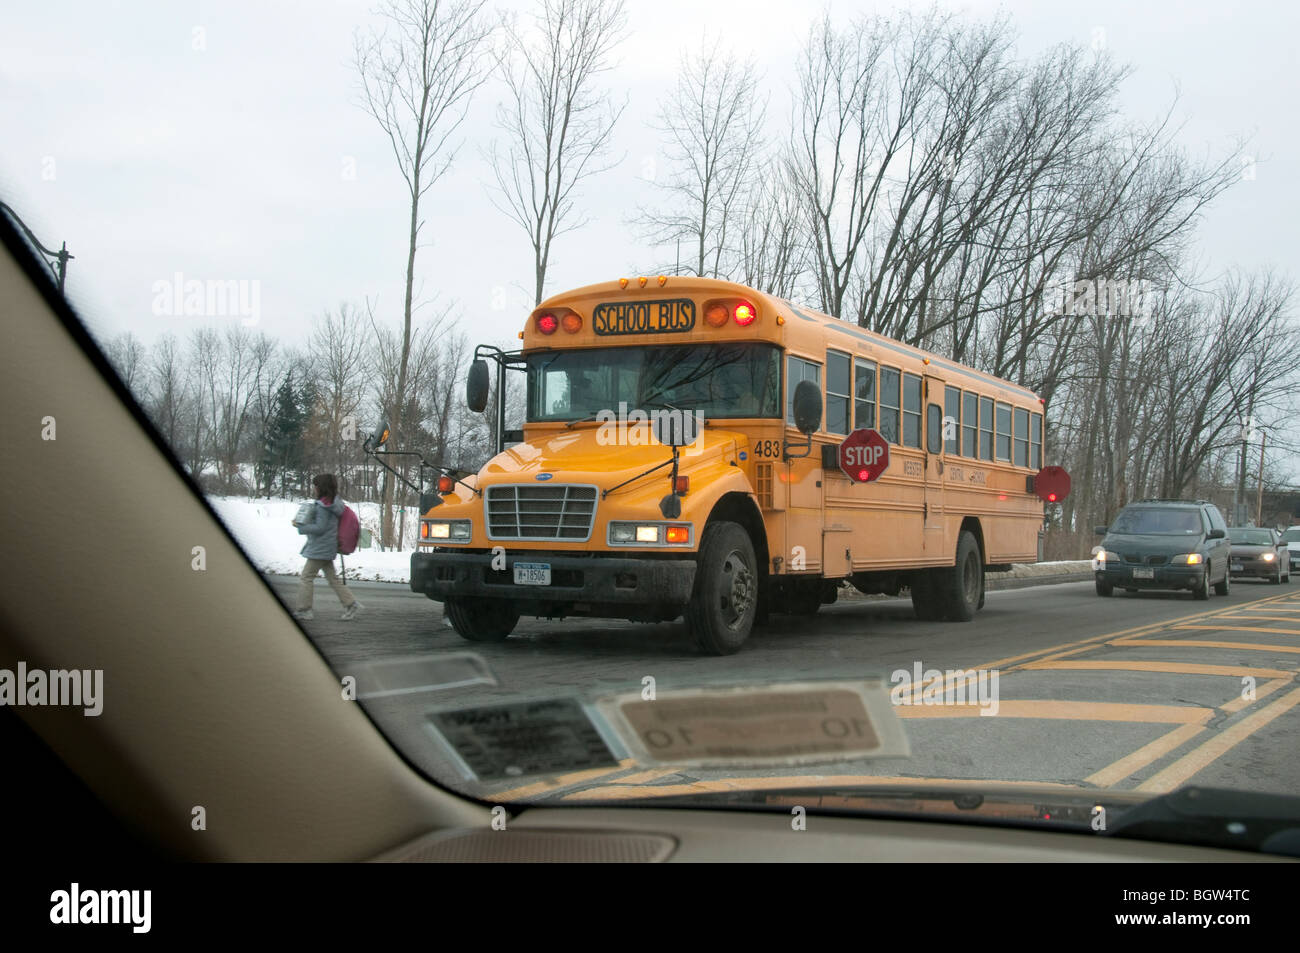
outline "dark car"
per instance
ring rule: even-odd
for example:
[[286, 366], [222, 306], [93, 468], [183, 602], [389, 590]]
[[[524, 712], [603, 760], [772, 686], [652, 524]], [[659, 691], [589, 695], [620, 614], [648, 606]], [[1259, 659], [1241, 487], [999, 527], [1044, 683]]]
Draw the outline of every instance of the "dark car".
[[1104, 536], [1096, 556], [1095, 582], [1098, 595], [1110, 596], [1116, 587], [1132, 592], [1144, 589], [1168, 590], [1189, 589], [1196, 599], [1208, 599], [1211, 584], [1219, 595], [1228, 595], [1230, 588], [1230, 560], [1231, 546], [1222, 514], [1214, 504], [1203, 501], [1165, 500], [1142, 500], [1127, 505], [1109, 527], [1097, 527], [1097, 533]]
[[1231, 573], [1234, 578], [1263, 578], [1275, 583], [1290, 582], [1290, 564], [1287, 544], [1281, 541], [1279, 534], [1274, 529], [1257, 527], [1231, 527], [1228, 532], [1231, 545]]

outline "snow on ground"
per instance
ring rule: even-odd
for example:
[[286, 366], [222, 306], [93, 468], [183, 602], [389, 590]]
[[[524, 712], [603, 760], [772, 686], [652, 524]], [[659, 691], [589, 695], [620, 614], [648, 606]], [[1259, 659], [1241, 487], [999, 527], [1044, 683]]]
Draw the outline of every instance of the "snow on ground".
[[[308, 537], [299, 534], [291, 522], [299, 504], [299, 500], [209, 496], [208, 500], [255, 567], [263, 573], [298, 575], [305, 560], [298, 554]], [[372, 548], [359, 547], [355, 553], [345, 557], [347, 579], [409, 583], [409, 564], [418, 525], [418, 514], [415, 507], [407, 507], [406, 544], [402, 551], [380, 551], [378, 544], [381, 506], [377, 503], [358, 503], [345, 500], [358, 514], [363, 529], [371, 532]]]

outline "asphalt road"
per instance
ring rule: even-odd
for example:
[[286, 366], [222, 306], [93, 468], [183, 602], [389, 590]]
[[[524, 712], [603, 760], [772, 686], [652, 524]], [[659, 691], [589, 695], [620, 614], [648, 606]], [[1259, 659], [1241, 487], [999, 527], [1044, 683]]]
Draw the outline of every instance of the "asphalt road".
[[[719, 658], [698, 655], [681, 623], [647, 625], [603, 620], [521, 621], [512, 638], [492, 645], [464, 642], [443, 619], [440, 604], [394, 584], [358, 583], [353, 588], [366, 607], [354, 622], [338, 621], [338, 602], [322, 581], [317, 581], [316, 619], [303, 625], [337, 674], [393, 685], [394, 673], [410, 673], [415, 688], [438, 679], [449, 687], [408, 691], [366, 701], [367, 711], [412, 762], [436, 779], [467, 793], [499, 799], [610, 799], [767, 785], [780, 776], [904, 784], [916, 778], [951, 779], [955, 784], [1036, 783], [1160, 793], [1187, 783], [1293, 794], [1300, 788], [1300, 586], [1236, 581], [1229, 596], [1198, 603], [1186, 593], [1095, 594], [1091, 583], [1070, 583], [988, 593], [986, 606], [971, 623], [920, 622], [906, 599], [843, 601], [808, 619], [777, 615], [735, 656]], [[659, 693], [683, 688], [882, 675], [921, 668], [997, 672], [998, 714], [987, 718], [974, 705], [896, 706], [911, 755], [780, 770], [691, 770], [635, 762], [616, 746], [617, 766], [486, 781], [474, 778], [429, 725], [429, 711], [561, 697], [587, 702], [612, 693], [639, 692], [649, 676]], [[469, 664], [480, 665], [496, 684], [465, 684]], [[297, 580], [269, 577], [282, 598], [291, 598]]]

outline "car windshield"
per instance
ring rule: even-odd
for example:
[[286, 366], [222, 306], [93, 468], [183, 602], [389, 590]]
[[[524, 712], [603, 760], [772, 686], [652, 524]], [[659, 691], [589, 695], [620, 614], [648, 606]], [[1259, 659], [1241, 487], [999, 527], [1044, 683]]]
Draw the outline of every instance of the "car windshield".
[[1110, 528], [1111, 533], [1119, 535], [1166, 535], [1179, 536], [1196, 535], [1202, 532], [1201, 516], [1198, 509], [1166, 507], [1131, 507], [1125, 509]]
[[575, 420], [593, 417], [603, 412], [625, 417], [633, 410], [666, 407], [686, 410], [710, 418], [778, 417], [780, 404], [780, 355], [776, 346], [756, 344], [591, 348], [536, 353], [526, 356], [528, 380], [528, 421]]
[[1271, 531], [1264, 529], [1240, 528], [1230, 528], [1229, 535], [1231, 542], [1244, 545], [1269, 545], [1273, 543], [1274, 537]]
[[[866, 787], [969, 820], [962, 803], [1017, 791], [1017, 824], [1093, 823], [1092, 811], [1200, 786], [1300, 798], [1300, 583], [1285, 552], [1253, 560], [1231, 550], [1275, 525], [1300, 542], [1300, 193], [1295, 4], [1244, 14], [1231, 5], [966, 3], [663, 3], [658, 0], [365, 0], [341, 3], [105, 4], [8, 3], [0, 77], [0, 224], [81, 319], [141, 425], [188, 487], [201, 532], [160, 507], [156, 485], [112, 477], [76, 443], [106, 410], [22, 347], [0, 349], [61, 396], [10, 423], [27, 470], [6, 487], [15, 525], [69, 550], [47, 603], [58, 619], [64, 590], [95, 574], [156, 587], [213, 585], [236, 574], [206, 551], [214, 512], [262, 578], [225, 598], [260, 606], [308, 662], [331, 672], [420, 784], [510, 806], [618, 804], [679, 797], [749, 810], [771, 789], [801, 805], [862, 804]], [[55, 465], [75, 471], [86, 493], [39, 510], [23, 497]], [[105, 538], [97, 522], [113, 492], [140, 514], [140, 539]], [[173, 730], [158, 750], [196, 750], [223, 726], [198, 716]], [[179, 573], [155, 580], [130, 560], [147, 545], [176, 556]], [[705, 427], [671, 451], [657, 440], [675, 410]], [[213, 800], [210, 823], [258, 807]], [[163, 619], [184, 652], [186, 618]], [[179, 781], [157, 788], [207, 803]]]

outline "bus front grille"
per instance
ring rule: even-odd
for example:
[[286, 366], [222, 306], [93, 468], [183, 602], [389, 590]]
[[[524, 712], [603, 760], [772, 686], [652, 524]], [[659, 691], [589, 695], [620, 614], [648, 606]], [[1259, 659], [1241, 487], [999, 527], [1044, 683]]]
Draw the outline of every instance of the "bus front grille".
[[542, 539], [584, 541], [590, 537], [594, 520], [597, 489], [593, 486], [561, 484], [557, 485], [497, 485], [486, 488], [485, 493], [488, 535], [490, 539], [514, 539], [523, 540]]

